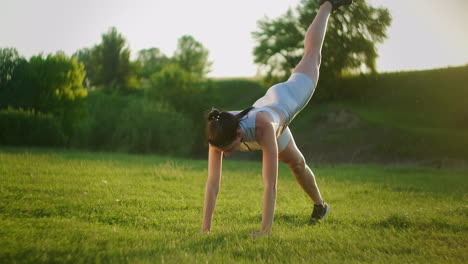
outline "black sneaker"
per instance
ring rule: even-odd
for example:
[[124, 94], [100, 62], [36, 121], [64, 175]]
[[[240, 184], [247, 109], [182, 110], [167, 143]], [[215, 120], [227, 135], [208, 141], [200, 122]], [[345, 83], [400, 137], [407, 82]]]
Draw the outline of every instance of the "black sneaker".
[[309, 222], [310, 224], [314, 224], [324, 219], [328, 213], [330, 208], [330, 206], [326, 203], [323, 204], [325, 205], [320, 205], [314, 204], [314, 206], [312, 214]]
[[338, 10], [337, 9], [341, 6], [348, 5], [352, 4], [352, 0], [317, 0], [317, 1], [319, 5], [320, 6], [327, 1], [329, 1], [332, 5], [332, 11]]

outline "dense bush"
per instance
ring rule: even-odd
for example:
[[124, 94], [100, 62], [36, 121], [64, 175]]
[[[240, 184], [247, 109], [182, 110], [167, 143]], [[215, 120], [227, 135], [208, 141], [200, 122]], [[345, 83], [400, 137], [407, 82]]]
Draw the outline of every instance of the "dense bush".
[[148, 99], [154, 101], [167, 101], [177, 111], [185, 113], [192, 113], [201, 109], [203, 109], [203, 105], [208, 87], [199, 79], [176, 64], [172, 64], [167, 66], [157, 73], [151, 76], [151, 86], [147, 94]]
[[0, 111], [0, 145], [12, 145], [35, 146], [59, 146], [65, 144], [65, 137], [58, 121], [50, 114], [43, 114], [29, 110], [15, 109], [10, 108]]
[[94, 91], [89, 94], [87, 102], [87, 116], [80, 124], [73, 141], [73, 147], [88, 148], [96, 150], [119, 151], [138, 153], [158, 153], [178, 155], [186, 155], [191, 153], [197, 132], [193, 130], [193, 121], [185, 115], [174, 111], [168, 103], [150, 101], [139, 95], [127, 96], [115, 94], [107, 94], [101, 91]]
[[128, 106], [122, 113], [119, 124], [112, 138], [113, 143], [117, 149], [129, 152], [136, 152], [143, 153], [156, 152], [166, 154], [172, 154], [185, 155], [191, 152], [196, 133], [193, 129], [193, 122], [180, 113], [170, 112], [163, 105], [138, 99], [139, 100], [132, 100]]
[[147, 90], [146, 98], [150, 101], [159, 103], [163, 102], [169, 105], [171, 110], [181, 114], [191, 122], [191, 128], [189, 133], [194, 143], [192, 153], [198, 153], [204, 150], [204, 135], [205, 113], [210, 107], [215, 98], [214, 93], [214, 89], [212, 83], [193, 75], [185, 70], [177, 64], [173, 64], [167, 66], [157, 73], [152, 75], [151, 82], [151, 87]]
[[120, 124], [122, 113], [129, 103], [130, 96], [124, 96], [116, 94], [108, 94], [98, 90], [89, 93], [86, 104], [86, 118], [80, 122], [76, 132], [74, 134], [73, 145], [77, 147], [84, 147], [99, 150], [114, 150], [116, 146], [112, 143], [113, 134], [117, 129]]

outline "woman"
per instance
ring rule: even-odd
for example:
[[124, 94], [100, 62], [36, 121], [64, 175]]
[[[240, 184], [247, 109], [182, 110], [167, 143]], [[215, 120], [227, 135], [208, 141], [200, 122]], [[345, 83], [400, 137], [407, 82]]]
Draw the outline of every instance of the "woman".
[[300, 185], [313, 201], [314, 206], [310, 222], [315, 223], [325, 218], [329, 210], [329, 206], [321, 196], [315, 180], [314, 174], [306, 164], [303, 156], [297, 147], [288, 126], [297, 114], [305, 107], [312, 96], [318, 80], [322, 46], [330, 13], [343, 5], [350, 5], [353, 0], [318, 0], [320, 7], [317, 15], [307, 31], [304, 43], [305, 48], [304, 55], [287, 82], [275, 85], [268, 89], [265, 95], [254, 103], [253, 106], [240, 112], [220, 112], [214, 108], [209, 114], [206, 133], [209, 144], [208, 179], [207, 179], [203, 214], [202, 233], [210, 232], [213, 213], [220, 184], [222, 157], [236, 151], [243, 151], [262, 150], [263, 164], [262, 171], [264, 186], [263, 210], [261, 232], [252, 233], [254, 237], [270, 233], [272, 226], [275, 207], [278, 166], [278, 159], [289, 166]]

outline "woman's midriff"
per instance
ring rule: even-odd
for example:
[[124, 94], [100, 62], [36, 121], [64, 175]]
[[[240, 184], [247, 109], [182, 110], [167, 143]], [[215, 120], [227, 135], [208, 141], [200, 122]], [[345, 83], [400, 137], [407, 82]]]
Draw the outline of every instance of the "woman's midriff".
[[266, 107], [270, 109], [271, 109], [277, 113], [280, 119], [280, 123], [279, 125], [280, 127], [284, 127], [285, 126], [285, 122], [286, 120], [284, 115], [278, 110], [272, 107], [264, 106]]

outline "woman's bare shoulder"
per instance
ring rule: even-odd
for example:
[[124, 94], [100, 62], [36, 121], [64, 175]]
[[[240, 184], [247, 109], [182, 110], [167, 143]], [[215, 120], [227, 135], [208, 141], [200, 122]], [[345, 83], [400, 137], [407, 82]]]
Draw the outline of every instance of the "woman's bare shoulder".
[[272, 123], [274, 120], [270, 113], [266, 112], [259, 112], [256, 117], [256, 136], [257, 142], [261, 142], [263, 137], [265, 133], [265, 131], [270, 131], [273, 126]]
[[256, 116], [256, 121], [255, 119], [256, 126], [257, 128], [261, 127], [270, 126], [273, 121], [274, 123], [274, 120], [270, 113], [263, 111], [261, 112], [259, 112]]

